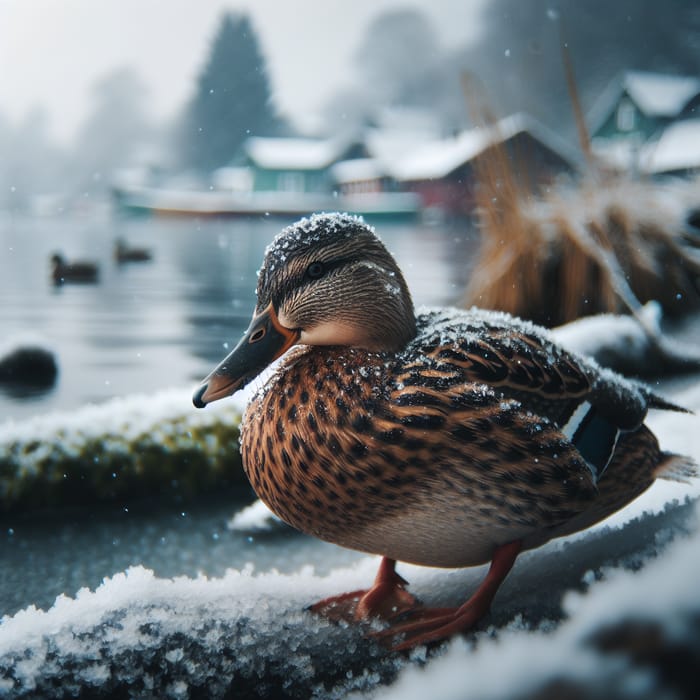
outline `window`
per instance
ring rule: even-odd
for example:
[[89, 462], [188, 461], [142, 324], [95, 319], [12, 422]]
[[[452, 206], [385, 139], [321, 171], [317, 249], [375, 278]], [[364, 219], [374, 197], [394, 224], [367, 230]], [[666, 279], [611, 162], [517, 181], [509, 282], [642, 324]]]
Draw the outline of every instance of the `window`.
[[616, 121], [618, 130], [621, 131], [628, 132], [634, 130], [636, 119], [636, 109], [634, 104], [628, 99], [623, 99], [620, 103], [617, 110]]

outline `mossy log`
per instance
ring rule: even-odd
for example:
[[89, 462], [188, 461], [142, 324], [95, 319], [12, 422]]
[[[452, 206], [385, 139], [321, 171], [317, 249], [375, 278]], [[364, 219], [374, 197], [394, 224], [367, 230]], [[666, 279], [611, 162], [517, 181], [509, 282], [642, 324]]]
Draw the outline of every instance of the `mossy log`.
[[91, 504], [129, 498], [165, 497], [186, 498], [246, 482], [241, 466], [238, 448], [240, 410], [231, 402], [221, 402], [214, 409], [202, 412], [193, 408], [186, 393], [172, 391], [155, 396], [118, 399], [99, 406], [87, 406], [76, 411], [52, 414], [20, 423], [10, 422], [0, 426], [0, 513], [24, 510]]

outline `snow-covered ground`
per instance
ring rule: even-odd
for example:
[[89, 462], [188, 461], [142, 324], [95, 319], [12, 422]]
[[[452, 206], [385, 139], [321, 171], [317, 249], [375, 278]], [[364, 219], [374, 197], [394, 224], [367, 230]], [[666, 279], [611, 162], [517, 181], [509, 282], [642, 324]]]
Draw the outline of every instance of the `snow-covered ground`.
[[[124, 697], [318, 697], [435, 698], [530, 698], [556, 687], [582, 689], [582, 697], [683, 697], [683, 679], [654, 669], [661, 654], [636, 653], [647, 636], [663, 649], [679, 649], [679, 659], [700, 660], [700, 536], [697, 501], [700, 485], [659, 482], [630, 507], [596, 528], [522, 555], [496, 598], [491, 618], [478, 631], [429, 652], [421, 647], [406, 657], [390, 653], [364, 637], [360, 628], [334, 625], [303, 610], [312, 602], [333, 593], [368, 586], [374, 575], [378, 559], [364, 556], [356, 565], [319, 576], [309, 567], [292, 574], [230, 570], [221, 578], [159, 578], [139, 565], [105, 580], [96, 590], [80, 590], [72, 597], [60, 596], [48, 611], [27, 608], [0, 623], [0, 695], [4, 697], [67, 697], [80, 693], [119, 694]], [[400, 565], [399, 570], [411, 583], [411, 590], [429, 604], [458, 604], [477, 584], [485, 569], [446, 571]], [[697, 416], [658, 414], [649, 421], [665, 448], [700, 458], [700, 426]], [[672, 398], [688, 407], [700, 411], [700, 384]], [[619, 642], [633, 630], [636, 643], [628, 648]]]

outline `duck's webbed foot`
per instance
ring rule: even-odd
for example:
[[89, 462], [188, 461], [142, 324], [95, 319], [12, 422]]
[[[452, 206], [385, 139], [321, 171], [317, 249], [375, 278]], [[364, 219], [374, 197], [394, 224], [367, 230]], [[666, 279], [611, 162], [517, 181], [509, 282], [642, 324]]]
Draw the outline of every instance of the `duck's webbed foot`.
[[406, 589], [407, 582], [395, 571], [395, 560], [383, 557], [373, 585], [370, 589], [353, 591], [324, 599], [312, 605], [308, 609], [313, 612], [324, 616], [333, 621], [345, 620], [351, 623], [378, 617], [385, 620], [391, 620], [406, 613], [420, 610], [420, 604]]
[[517, 541], [500, 546], [495, 550], [488, 574], [475, 593], [462, 605], [456, 608], [433, 608], [417, 609], [414, 614], [410, 614], [407, 621], [391, 625], [388, 629], [372, 633], [372, 637], [388, 644], [392, 650], [399, 651], [408, 650], [417, 646], [442, 641], [456, 634], [473, 628], [489, 611], [491, 603], [502, 582], [512, 567], [522, 547], [521, 541]]

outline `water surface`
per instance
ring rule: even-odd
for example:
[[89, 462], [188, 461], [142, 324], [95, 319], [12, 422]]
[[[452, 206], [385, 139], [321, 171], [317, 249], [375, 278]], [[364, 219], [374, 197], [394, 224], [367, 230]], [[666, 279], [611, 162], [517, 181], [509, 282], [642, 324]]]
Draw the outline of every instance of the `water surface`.
[[[60, 376], [52, 392], [22, 397], [0, 389], [0, 419], [19, 418], [58, 409], [68, 409], [118, 396], [195, 384], [221, 359], [247, 325], [255, 302], [256, 274], [266, 245], [287, 221], [276, 219], [127, 219], [69, 218], [0, 218], [0, 326], [4, 343], [33, 337], [56, 354]], [[458, 300], [475, 240], [465, 227], [428, 227], [417, 224], [382, 224], [377, 230], [404, 270], [416, 304], [440, 304]], [[53, 286], [50, 280], [49, 256], [59, 250], [68, 260], [87, 259], [100, 265], [99, 284]], [[117, 237], [153, 251], [153, 262], [117, 265], [111, 257]]]

